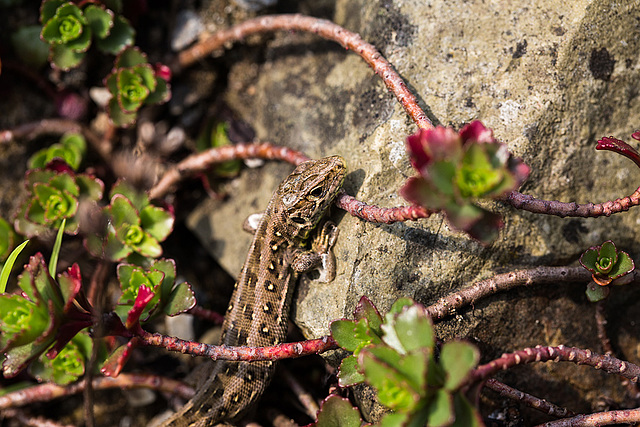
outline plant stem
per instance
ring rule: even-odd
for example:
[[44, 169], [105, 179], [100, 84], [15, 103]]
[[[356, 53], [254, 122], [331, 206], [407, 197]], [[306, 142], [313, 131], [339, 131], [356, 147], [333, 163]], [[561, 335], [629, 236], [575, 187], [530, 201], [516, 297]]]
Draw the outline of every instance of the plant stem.
[[251, 35], [262, 33], [278, 31], [301, 31], [313, 33], [325, 39], [336, 42], [348, 50], [352, 50], [363, 58], [368, 65], [380, 76], [388, 88], [396, 97], [402, 105], [407, 113], [420, 128], [431, 129], [433, 125], [419, 106], [415, 97], [392, 66], [377, 50], [374, 46], [364, 41], [357, 33], [351, 32], [330, 21], [297, 14], [290, 15], [270, 15], [248, 20], [228, 29], [219, 31], [179, 54], [178, 62], [172, 66], [174, 73], [178, 73], [182, 68], [187, 67], [209, 55], [214, 51], [224, 48], [231, 43], [242, 40]]
[[211, 310], [206, 309], [198, 305], [196, 305], [191, 309], [186, 312], [192, 315], [206, 320], [207, 320], [215, 324], [222, 324], [224, 320], [224, 315]]
[[614, 424], [634, 424], [640, 422], [640, 408], [635, 409], [619, 410], [596, 413], [585, 415], [578, 415], [574, 417], [553, 421], [542, 424], [536, 427], [596, 427]]
[[168, 193], [172, 187], [185, 177], [208, 169], [214, 164], [236, 159], [247, 159], [254, 158], [283, 160], [292, 164], [297, 165], [310, 159], [306, 155], [301, 152], [292, 149], [264, 142], [257, 144], [238, 144], [209, 149], [199, 153], [188, 156], [166, 172], [155, 186], [149, 190], [149, 195], [150, 199], [156, 199], [161, 197]]
[[636, 383], [640, 378], [640, 367], [632, 363], [610, 356], [594, 353], [590, 350], [561, 346], [556, 347], [544, 346], [538, 346], [504, 354], [499, 358], [476, 368], [471, 372], [469, 383], [473, 383], [487, 379], [499, 371], [508, 369], [517, 365], [537, 362], [556, 361], [554, 362], [565, 361], [572, 362], [581, 365], [587, 365], [611, 374], [618, 374]]
[[490, 389], [504, 397], [521, 402], [532, 408], [533, 408], [554, 417], [561, 418], [570, 417], [575, 415], [575, 413], [565, 408], [556, 405], [547, 401], [547, 400], [538, 398], [534, 396], [511, 387], [501, 382], [494, 379], [489, 379], [485, 382], [484, 386]]
[[41, 417], [35, 417], [30, 415], [25, 411], [17, 409], [8, 409], [1, 412], [0, 415], [0, 420], [4, 418], [18, 420], [22, 425], [32, 427], [75, 427], [74, 425], [68, 424], [61, 424], [45, 418]]
[[549, 267], [545, 266], [496, 275], [488, 279], [476, 283], [459, 291], [440, 298], [437, 302], [426, 308], [427, 314], [435, 321], [454, 314], [456, 310], [473, 303], [482, 298], [490, 295], [517, 287], [560, 282], [588, 282], [591, 278], [591, 273], [582, 267]]
[[[134, 389], [135, 388], [148, 388], [178, 395], [183, 398], [190, 399], [195, 393], [193, 389], [181, 382], [171, 379], [155, 375], [123, 373], [116, 377], [96, 377], [91, 382], [94, 389], [101, 390], [112, 388]], [[28, 405], [37, 402], [49, 401], [54, 399], [79, 393], [83, 391], [86, 385], [86, 380], [81, 381], [64, 387], [51, 383], [40, 384], [0, 396], [0, 410]]]
[[629, 196], [596, 204], [591, 203], [579, 204], [572, 202], [549, 201], [535, 198], [532, 196], [523, 194], [516, 191], [510, 193], [504, 200], [516, 208], [535, 213], [551, 215], [562, 217], [594, 217], [607, 216], [629, 210], [632, 207], [640, 204], [640, 187]]
[[[597, 330], [597, 334], [604, 352], [608, 355], [615, 355], [615, 353], [607, 333], [606, 328], [607, 321], [606, 316], [606, 305], [607, 299], [598, 301], [595, 306], [595, 317]], [[629, 394], [635, 403], [640, 397], [640, 391], [637, 384], [623, 378], [622, 384], [626, 387]]]
[[149, 333], [139, 328], [137, 335], [140, 344], [167, 348], [167, 350], [190, 354], [194, 356], [200, 356], [207, 357], [213, 360], [254, 361], [276, 360], [301, 357], [313, 354], [318, 354], [339, 347], [330, 335], [317, 339], [298, 342], [286, 343], [268, 347], [253, 347], [219, 346], [185, 340], [156, 333]]
[[291, 389], [305, 410], [306, 414], [314, 421], [320, 408], [312, 396], [302, 385], [290, 371], [283, 366], [281, 366], [279, 371], [283, 374], [283, 378], [287, 384]]

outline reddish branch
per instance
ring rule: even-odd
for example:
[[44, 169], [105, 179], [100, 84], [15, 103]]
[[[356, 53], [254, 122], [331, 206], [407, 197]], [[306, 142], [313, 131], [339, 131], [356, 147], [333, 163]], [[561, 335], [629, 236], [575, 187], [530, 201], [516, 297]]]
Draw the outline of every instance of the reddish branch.
[[108, 140], [112, 135], [108, 135], [101, 138], [89, 129], [76, 121], [67, 119], [44, 119], [21, 125], [13, 129], [5, 130], [0, 130], [0, 143], [7, 143], [15, 139], [20, 139], [31, 140], [44, 135], [62, 135], [69, 132], [81, 133], [104, 160], [109, 161], [112, 148]]
[[224, 315], [211, 310], [206, 309], [200, 306], [196, 305], [186, 313], [191, 314], [195, 316], [209, 321], [215, 324], [222, 324], [224, 320]]
[[532, 408], [536, 409], [553, 417], [562, 418], [568, 417], [576, 415], [572, 411], [558, 406], [543, 399], [538, 398], [529, 394], [513, 388], [494, 379], [489, 379], [483, 385], [504, 397], [521, 402]]
[[207, 170], [214, 164], [236, 159], [247, 159], [254, 158], [283, 160], [292, 164], [297, 165], [310, 159], [306, 155], [301, 152], [292, 149], [264, 142], [257, 144], [239, 144], [210, 149], [199, 153], [188, 156], [166, 172], [160, 180], [153, 188], [149, 190], [149, 198], [154, 199], [161, 197], [169, 192], [173, 186], [187, 176]]
[[377, 50], [374, 46], [364, 41], [357, 33], [351, 32], [330, 21], [302, 15], [295, 14], [291, 15], [272, 15], [249, 20], [225, 30], [218, 31], [192, 47], [180, 53], [177, 66], [173, 67], [176, 73], [182, 68], [189, 66], [216, 51], [226, 47], [231, 43], [242, 40], [251, 35], [277, 31], [301, 31], [313, 33], [321, 37], [338, 43], [346, 49], [353, 51], [362, 57], [367, 63], [382, 79], [388, 88], [397, 98], [407, 113], [420, 128], [430, 129], [434, 127], [422, 109], [418, 105], [415, 97], [392, 66]]
[[1, 412], [0, 415], [0, 420], [2, 420], [2, 417], [9, 419], [13, 419], [19, 421], [22, 425], [32, 427], [75, 427], [74, 425], [68, 424], [64, 424], [58, 423], [48, 419], [41, 417], [35, 417], [30, 415], [23, 410], [15, 409], [8, 409]]
[[481, 298], [517, 287], [562, 282], [588, 282], [591, 278], [591, 273], [582, 267], [539, 267], [531, 269], [520, 270], [504, 274], [499, 274], [488, 279], [476, 283], [468, 287], [439, 299], [437, 302], [426, 308], [427, 314], [435, 320], [454, 314], [456, 310], [473, 303]]
[[166, 348], [167, 350], [190, 354], [196, 356], [208, 357], [214, 360], [251, 361], [277, 360], [291, 358], [295, 358], [324, 352], [339, 347], [333, 339], [328, 336], [313, 340], [281, 344], [276, 346], [266, 347], [249, 347], [217, 346], [183, 340], [175, 337], [171, 337], [157, 333], [149, 333], [140, 329], [137, 334], [141, 344]]
[[[99, 389], [120, 388], [124, 389], [143, 388], [148, 388], [178, 395], [182, 398], [189, 399], [194, 396], [194, 390], [190, 387], [181, 382], [174, 380], [154, 375], [136, 374], [122, 374], [117, 377], [97, 377], [92, 380], [92, 385], [94, 389]], [[86, 382], [84, 380], [64, 387], [51, 383], [46, 383], [16, 391], [0, 396], [0, 410], [12, 407], [17, 407], [27, 405], [36, 402], [49, 401], [56, 398], [67, 396], [79, 393], [84, 390]]]
[[515, 208], [525, 210], [530, 212], [565, 217], [594, 217], [607, 216], [629, 210], [632, 207], [640, 204], [640, 186], [634, 193], [629, 196], [597, 204], [590, 203], [582, 204], [571, 202], [548, 201], [534, 198], [533, 196], [523, 194], [516, 191], [509, 194], [505, 200]]
[[585, 415], [579, 415], [574, 417], [550, 422], [542, 424], [536, 427], [596, 427], [614, 424], [634, 424], [640, 422], [640, 408], [634, 409], [609, 411]]
[[534, 348], [529, 348], [511, 353], [505, 353], [501, 357], [483, 365], [479, 366], [471, 372], [469, 383], [473, 383], [487, 379], [499, 371], [508, 369], [516, 365], [532, 363], [532, 362], [561, 361], [573, 362], [579, 365], [587, 365], [611, 374], [617, 374], [637, 383], [640, 378], [640, 367], [632, 363], [615, 358], [615, 357], [593, 353], [592, 350], [561, 346], [556, 347], [544, 346], [538, 346]]
[[340, 208], [345, 210], [354, 216], [370, 222], [390, 224], [396, 222], [410, 220], [415, 220], [429, 217], [432, 212], [425, 208], [417, 205], [389, 208], [385, 208], [373, 205], [369, 205], [363, 202], [359, 201], [343, 192], [336, 198], [336, 205]]

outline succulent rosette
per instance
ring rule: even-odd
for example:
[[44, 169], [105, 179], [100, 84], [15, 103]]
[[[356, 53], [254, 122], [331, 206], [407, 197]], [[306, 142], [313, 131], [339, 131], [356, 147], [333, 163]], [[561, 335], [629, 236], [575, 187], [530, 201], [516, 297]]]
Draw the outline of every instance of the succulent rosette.
[[617, 249], [613, 242], [609, 240], [598, 246], [591, 247], [581, 255], [580, 262], [582, 266], [591, 272], [594, 282], [601, 286], [607, 286], [614, 280], [622, 277], [632, 272], [635, 268], [634, 262], [626, 252]]
[[159, 313], [163, 313], [170, 316], [174, 316], [190, 309], [195, 305], [195, 297], [189, 284], [185, 282], [179, 284], [175, 284], [176, 272], [175, 261], [168, 259], [154, 260], [149, 267], [145, 268], [130, 264], [120, 264], [117, 271], [122, 293], [115, 310], [126, 328], [131, 328], [139, 322], [146, 322]]
[[48, 164], [56, 159], [62, 160], [70, 166], [74, 171], [78, 170], [83, 157], [86, 152], [86, 141], [82, 135], [75, 133], [67, 133], [61, 138], [59, 142], [38, 151], [30, 157], [28, 165], [29, 169], [33, 169], [44, 168]]
[[134, 32], [127, 20], [119, 16], [115, 17], [113, 12], [102, 5], [90, 3], [82, 7], [70, 1], [58, 0], [44, 0], [41, 6], [40, 15], [40, 20], [42, 24], [41, 38], [50, 45], [50, 60], [52, 64], [61, 69], [66, 70], [78, 66], [85, 56], [95, 37], [99, 48], [105, 52], [115, 54], [133, 43]]
[[529, 167], [520, 160], [512, 156], [505, 144], [499, 142], [494, 138], [492, 130], [487, 128], [479, 121], [474, 121], [456, 132], [452, 129], [439, 126], [433, 129], [422, 129], [407, 138], [407, 147], [413, 167], [419, 172], [419, 176], [410, 178], [400, 190], [400, 194], [409, 201], [435, 211], [443, 211], [449, 221], [455, 228], [466, 232], [483, 243], [489, 243], [497, 236], [497, 232], [502, 225], [501, 217], [478, 206], [478, 202], [484, 199], [499, 199], [520, 186], [529, 175]]
[[33, 360], [41, 355], [46, 351], [49, 358], [54, 358], [67, 343], [81, 330], [93, 324], [90, 305], [80, 292], [81, 282], [79, 267], [75, 264], [66, 271], [59, 275], [57, 282], [52, 278], [42, 255], [38, 253], [30, 259], [18, 281], [21, 294], [0, 293], [0, 352], [4, 354], [3, 373], [6, 377], [15, 376]]
[[16, 216], [14, 227], [19, 233], [30, 237], [41, 234], [51, 229], [56, 229], [60, 227], [63, 219], [67, 219], [65, 229], [66, 233], [75, 234], [80, 230], [76, 215], [80, 201], [89, 201], [96, 202], [102, 198], [104, 186], [101, 180], [86, 174], [75, 174], [64, 161], [53, 161], [44, 169], [28, 170], [24, 181], [28, 191], [28, 197], [21, 207]]
[[127, 48], [117, 57], [112, 73], [105, 79], [105, 83], [112, 96], [108, 106], [108, 112], [111, 119], [116, 125], [125, 127], [134, 123], [136, 119], [138, 110], [144, 105], [160, 104], [167, 101], [170, 96], [170, 91], [165, 67], [159, 66], [157, 70], [149, 64], [145, 55], [136, 48]]
[[134, 253], [146, 258], [158, 258], [162, 253], [161, 242], [167, 238], [173, 228], [174, 218], [172, 214], [164, 209], [150, 204], [148, 197], [143, 193], [138, 192], [124, 181], [120, 181], [112, 188], [110, 204], [103, 209], [107, 225], [105, 235], [89, 235], [85, 242], [87, 248], [94, 256], [103, 257], [115, 261], [120, 261]]

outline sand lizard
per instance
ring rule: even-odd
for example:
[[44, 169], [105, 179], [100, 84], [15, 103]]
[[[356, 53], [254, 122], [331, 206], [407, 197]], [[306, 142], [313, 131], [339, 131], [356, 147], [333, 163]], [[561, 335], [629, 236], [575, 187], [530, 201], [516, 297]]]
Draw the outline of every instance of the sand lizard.
[[[257, 228], [245, 262], [235, 286], [223, 324], [220, 344], [226, 345], [255, 347], [275, 345], [282, 342], [286, 336], [289, 306], [298, 274], [315, 268], [323, 260], [333, 260], [329, 252], [338, 232], [333, 223], [326, 223], [317, 239], [316, 252], [306, 250], [305, 246], [312, 232], [342, 187], [346, 170], [345, 161], [337, 155], [314, 161], [308, 161], [301, 164], [282, 182], [272, 197]], [[182, 409], [162, 425], [166, 427], [209, 426], [223, 420], [233, 420], [259, 399], [271, 379], [276, 365], [272, 361], [250, 362], [216, 361], [210, 375], [194, 396]]]

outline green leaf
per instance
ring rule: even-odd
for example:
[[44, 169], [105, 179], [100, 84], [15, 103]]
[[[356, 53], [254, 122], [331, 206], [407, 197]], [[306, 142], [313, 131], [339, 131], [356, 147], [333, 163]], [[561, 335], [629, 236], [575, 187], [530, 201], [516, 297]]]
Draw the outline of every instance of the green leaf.
[[121, 109], [126, 113], [133, 113], [137, 111], [149, 94], [150, 90], [144, 84], [141, 76], [127, 69], [122, 69], [118, 71], [118, 93], [117, 98]]
[[617, 260], [617, 251], [615, 245], [611, 240], [604, 242], [601, 246], [599, 251], [598, 252], [598, 257], [599, 259], [606, 258]]
[[171, 259], [160, 259], [154, 261], [149, 268], [160, 271], [164, 273], [164, 277], [161, 286], [161, 300], [166, 301], [173, 290], [176, 276], [176, 269], [175, 262]]
[[40, 39], [40, 34], [42, 27], [37, 24], [32, 26], [23, 26], [11, 35], [11, 41], [14, 50], [22, 62], [35, 69], [39, 69], [47, 62], [49, 53], [49, 45]]
[[319, 412], [317, 420], [314, 425], [317, 427], [360, 427], [362, 422], [358, 409], [353, 407], [348, 400], [335, 395], [332, 395], [325, 399]]
[[147, 194], [142, 191], [138, 191], [131, 185], [125, 180], [118, 180], [111, 190], [110, 197], [113, 198], [116, 194], [120, 194], [124, 196], [129, 200], [136, 210], [140, 211], [149, 204], [149, 200]]
[[332, 322], [330, 326], [331, 334], [334, 339], [338, 344], [341, 347], [348, 351], [354, 352], [358, 348], [361, 343], [361, 339], [357, 338], [355, 332], [356, 322], [349, 320], [337, 320]]
[[382, 329], [384, 332], [383, 341], [402, 355], [417, 349], [432, 349], [435, 343], [434, 338], [433, 327], [431, 321], [427, 316], [423, 308], [417, 305], [414, 305], [405, 309], [395, 317], [392, 321], [382, 325]]
[[610, 292], [610, 286], [600, 286], [592, 280], [587, 286], [585, 293], [587, 297], [590, 302], [597, 302], [605, 299], [609, 296]]
[[140, 211], [140, 216], [141, 226], [154, 238], [159, 241], [164, 241], [172, 231], [174, 223], [174, 217], [167, 211], [161, 208], [149, 204]]
[[67, 385], [75, 381], [84, 374], [86, 357], [76, 341], [72, 340], [64, 346], [53, 360], [43, 355], [42, 355], [30, 365], [30, 372], [41, 382], [45, 381], [54, 383], [63, 386]]
[[367, 298], [363, 296], [358, 303], [354, 312], [354, 316], [356, 320], [366, 319], [367, 323], [369, 327], [377, 336], [382, 337], [381, 323], [382, 325], [382, 318], [374, 304]]
[[107, 110], [109, 117], [115, 126], [120, 127], [127, 127], [135, 123], [137, 116], [137, 112], [131, 113], [125, 113], [121, 108], [118, 102], [117, 98], [113, 97], [109, 102]]
[[621, 277], [627, 274], [632, 272], [635, 268], [634, 262], [631, 258], [627, 253], [623, 251], [618, 251], [618, 259], [617, 263], [613, 266], [612, 270], [607, 275], [613, 279]]
[[61, 226], [58, 230], [49, 263], [49, 270], [51, 274], [55, 274], [57, 268], [57, 264], [61, 247], [62, 239], [64, 232], [66, 224], [66, 217], [62, 222]]
[[104, 185], [102, 181], [96, 178], [83, 174], [77, 174], [76, 177], [76, 183], [79, 189], [80, 197], [95, 201], [102, 199], [104, 189]]
[[340, 387], [346, 387], [351, 386], [365, 381], [364, 375], [358, 371], [357, 357], [353, 355], [343, 358], [339, 367], [339, 372], [338, 376]]
[[28, 244], [29, 240], [26, 240], [13, 250], [9, 256], [4, 264], [0, 273], [0, 294], [5, 292], [9, 277], [14, 264], [17, 258], [26, 245]]
[[[10, 251], [14, 248], [15, 242], [17, 237], [15, 232], [11, 226], [7, 221], [0, 217], [0, 262], [5, 260], [10, 255]], [[3, 292], [0, 288], [0, 293]]]
[[155, 89], [147, 98], [144, 103], [146, 105], [150, 105], [161, 104], [168, 101], [170, 99], [171, 95], [169, 83], [165, 80], [158, 77], [154, 77], [155, 81]]
[[40, 21], [42, 24], [46, 24], [49, 20], [55, 16], [57, 9], [67, 0], [44, 0], [41, 6]]
[[460, 393], [456, 393], [454, 396], [455, 420], [451, 427], [484, 427], [484, 424], [480, 415], [476, 408]]
[[84, 9], [84, 16], [86, 17], [88, 25], [91, 29], [93, 33], [98, 39], [102, 39], [108, 36], [113, 25], [113, 12], [103, 7], [105, 6], [98, 6], [91, 4]]
[[165, 313], [170, 316], [174, 316], [185, 312], [193, 308], [196, 304], [195, 296], [190, 286], [186, 281], [175, 286], [168, 298], [164, 309]]
[[113, 23], [110, 34], [106, 37], [101, 39], [101, 38], [96, 39], [95, 43], [98, 48], [105, 53], [116, 55], [128, 46], [132, 46], [134, 41], [135, 32], [127, 20], [121, 16], [116, 16]]
[[50, 51], [49, 61], [57, 68], [64, 71], [67, 71], [79, 65], [85, 57], [86, 52], [77, 52], [68, 48], [64, 45], [52, 45]]
[[428, 407], [428, 421], [427, 425], [431, 427], [442, 427], [449, 426], [455, 419], [454, 409], [452, 397], [447, 390], [439, 389], [435, 393]]
[[128, 227], [132, 225], [139, 225], [140, 221], [138, 216], [138, 212], [134, 207], [129, 199], [124, 196], [116, 193], [111, 199], [111, 203], [109, 208], [110, 218], [115, 229], [118, 230], [122, 227]]
[[128, 48], [122, 51], [116, 60], [115, 64], [115, 68], [119, 69], [124, 68], [131, 68], [138, 65], [145, 64], [149, 64], [145, 54], [141, 52], [138, 48], [134, 47], [132, 48]]
[[443, 368], [446, 374], [446, 378], [444, 388], [450, 391], [454, 391], [463, 385], [468, 377], [470, 371], [477, 365], [480, 356], [477, 348], [469, 343], [461, 341], [449, 341], [444, 344], [440, 353], [440, 364]]
[[416, 407], [420, 401], [421, 395], [411, 386], [409, 378], [397, 369], [400, 364], [402, 356], [391, 349], [386, 347], [378, 347], [376, 348], [366, 348], [362, 350], [358, 363], [364, 372], [367, 382], [377, 389], [379, 402], [393, 410], [410, 410]]

